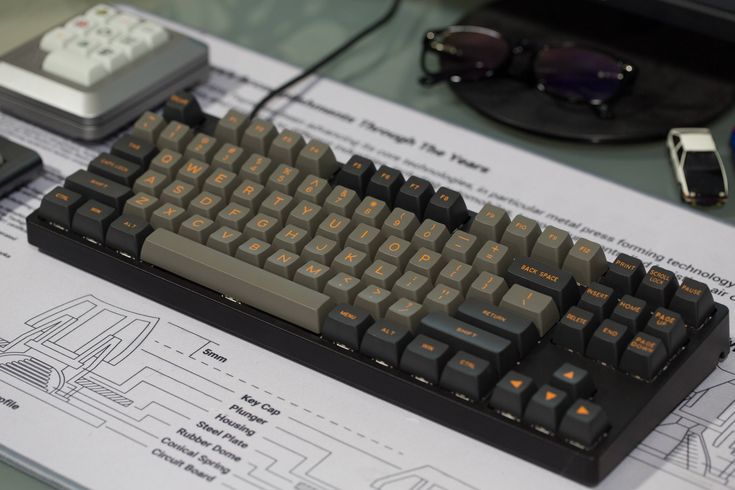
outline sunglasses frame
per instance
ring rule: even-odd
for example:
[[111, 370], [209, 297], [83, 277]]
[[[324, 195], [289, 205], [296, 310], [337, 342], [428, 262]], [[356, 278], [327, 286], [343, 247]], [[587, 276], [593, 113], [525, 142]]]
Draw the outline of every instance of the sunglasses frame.
[[[602, 49], [567, 42], [559, 44], [536, 44], [526, 39], [513, 42], [498, 31], [486, 27], [466, 25], [454, 25], [445, 28], [429, 30], [425, 33], [421, 58], [421, 67], [424, 75], [419, 81], [424, 85], [431, 85], [444, 81], [451, 83], [463, 83], [488, 80], [500, 76], [504, 76], [524, 81], [535, 87], [538, 91], [557, 99], [571, 103], [589, 105], [600, 118], [612, 118], [611, 105], [628, 91], [637, 74], [636, 66], [623, 60], [616, 55]], [[614, 60], [619, 70], [618, 75], [620, 84], [616, 91], [605, 99], [564, 96], [549, 90], [544, 81], [535, 72], [536, 61], [545, 51], [560, 48], [579, 48], [605, 55]], [[487, 68], [479, 61], [464, 70], [450, 69], [435, 71], [430, 70], [427, 61], [430, 52], [439, 56], [454, 56], [461, 59], [462, 53], [452, 46], [443, 42], [447, 35], [460, 32], [471, 32], [483, 34], [506, 43], [508, 47], [508, 52], [504, 60], [497, 67]], [[523, 68], [518, 71], [510, 70], [515, 61], [522, 56], [528, 57]], [[475, 75], [470, 79], [465, 79], [470, 72]]]

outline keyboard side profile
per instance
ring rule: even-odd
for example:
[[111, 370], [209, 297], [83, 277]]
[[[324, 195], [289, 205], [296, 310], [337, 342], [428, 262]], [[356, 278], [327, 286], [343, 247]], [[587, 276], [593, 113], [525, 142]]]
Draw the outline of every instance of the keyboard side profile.
[[[425, 180], [404, 177], [390, 167], [371, 168], [372, 162], [358, 156], [340, 165], [325, 145], [288, 131], [279, 132], [265, 121], [249, 121], [233, 110], [220, 120], [202, 113], [188, 94], [175, 94], [162, 114], [145, 113], [130, 133], [90, 164], [89, 172], [70, 176], [63, 188], [54, 189], [27, 219], [29, 242], [47, 254], [429, 419], [587, 485], [597, 484], [706, 377], [729, 351], [728, 310], [713, 301], [705, 285], [686, 279], [680, 285], [668, 271], [654, 267], [646, 272], [638, 260], [627, 256], [601, 262], [592, 242], [568, 240], [563, 231], [551, 227], [529, 234], [538, 224], [519, 215], [511, 221], [504, 211], [489, 205], [476, 214], [467, 211], [457, 192], [442, 188], [435, 192]], [[205, 176], [191, 175], [191, 165], [212, 163]], [[189, 199], [182, 202], [175, 186], [188, 189]], [[286, 209], [277, 206], [291, 196], [299, 200]], [[307, 208], [323, 210], [311, 221]], [[246, 200], [262, 188], [262, 197]], [[261, 173], [266, 159], [271, 171]], [[344, 232], [343, 219], [352, 223]]]

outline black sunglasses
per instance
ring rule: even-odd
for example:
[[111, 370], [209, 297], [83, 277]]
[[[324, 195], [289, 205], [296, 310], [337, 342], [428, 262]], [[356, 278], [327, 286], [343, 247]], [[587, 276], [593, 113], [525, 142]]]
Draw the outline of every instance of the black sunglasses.
[[[623, 94], [635, 77], [636, 67], [601, 50], [569, 44], [536, 46], [526, 40], [512, 43], [496, 30], [477, 26], [451, 26], [444, 29], [428, 31], [425, 35], [422, 57], [422, 68], [425, 74], [419, 81], [425, 85], [431, 85], [444, 81], [455, 83], [483, 80], [502, 75], [522, 79], [535, 86], [539, 91], [568, 102], [589, 104], [600, 117], [611, 118], [610, 106], [613, 101]], [[436, 54], [439, 58], [441, 69], [432, 71], [429, 67], [429, 54]], [[526, 62], [519, 68], [514, 61], [524, 57]]]

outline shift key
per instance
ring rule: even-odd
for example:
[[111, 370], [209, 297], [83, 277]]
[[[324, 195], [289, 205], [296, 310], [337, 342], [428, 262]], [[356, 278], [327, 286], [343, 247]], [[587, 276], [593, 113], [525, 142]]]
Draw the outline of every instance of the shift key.
[[85, 170], [79, 170], [66, 178], [64, 186], [69, 189], [81, 194], [88, 199], [93, 199], [113, 207], [119, 212], [121, 212], [126, 202], [132, 195], [132, 190], [128, 187], [112, 181]]

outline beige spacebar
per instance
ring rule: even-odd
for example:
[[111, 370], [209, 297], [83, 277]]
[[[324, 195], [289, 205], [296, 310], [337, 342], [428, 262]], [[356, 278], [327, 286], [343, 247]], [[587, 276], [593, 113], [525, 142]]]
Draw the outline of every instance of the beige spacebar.
[[149, 263], [280, 318], [316, 333], [320, 332], [323, 321], [334, 304], [328, 296], [293, 282], [287, 279], [205, 246], [197, 242], [163, 229], [157, 229], [146, 238], [142, 248], [141, 259]]

